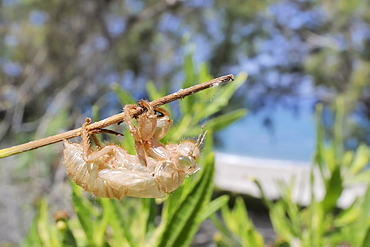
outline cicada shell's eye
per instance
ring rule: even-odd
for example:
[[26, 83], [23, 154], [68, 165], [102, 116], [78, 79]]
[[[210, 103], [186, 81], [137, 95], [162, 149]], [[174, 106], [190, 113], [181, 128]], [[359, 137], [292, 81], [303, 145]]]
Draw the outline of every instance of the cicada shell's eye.
[[158, 108], [154, 110], [157, 117], [157, 124], [156, 129], [154, 135], [153, 134], [154, 139], [159, 140], [163, 138], [168, 132], [170, 128], [172, 122], [171, 122], [169, 113], [163, 108]]
[[197, 172], [199, 169], [196, 165], [196, 161], [190, 156], [181, 156], [178, 158], [180, 167], [187, 175], [191, 175]]
[[178, 158], [179, 162], [179, 163], [182, 169], [185, 170], [194, 165], [195, 165], [195, 163], [193, 159], [191, 158], [193, 157], [187, 156], [181, 156]]

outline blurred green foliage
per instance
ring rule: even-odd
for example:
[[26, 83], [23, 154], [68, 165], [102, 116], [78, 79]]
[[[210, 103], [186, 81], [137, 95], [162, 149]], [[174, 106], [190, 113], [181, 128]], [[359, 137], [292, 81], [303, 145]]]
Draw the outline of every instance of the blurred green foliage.
[[[343, 132], [344, 110], [343, 99], [339, 98], [336, 104], [336, 120], [333, 140], [327, 144], [323, 136], [323, 127], [321, 121], [321, 117], [322, 106], [318, 104], [317, 115], [317, 136], [316, 153], [314, 159], [314, 165], [311, 171], [310, 189], [311, 191], [310, 203], [307, 207], [303, 208], [293, 201], [292, 197], [293, 187], [282, 183], [278, 183], [281, 193], [281, 199], [274, 203], [264, 198], [269, 209], [272, 223], [277, 235], [277, 239], [276, 246], [339, 246], [343, 245], [354, 246], [368, 246], [370, 239], [370, 191], [368, 171], [367, 166], [370, 161], [369, 157], [370, 151], [369, 147], [362, 145], [355, 151], [345, 151], [343, 147]], [[365, 185], [366, 190], [362, 196], [358, 196], [349, 207], [342, 209], [337, 208], [339, 198], [343, 195], [345, 190], [359, 184]], [[319, 180], [324, 185], [325, 193], [323, 197], [320, 197], [314, 187], [315, 180]], [[262, 187], [256, 182], [260, 188]]]
[[228, 205], [225, 204], [221, 209], [221, 216], [222, 220], [215, 214], [211, 216], [211, 218], [214, 224], [220, 232], [215, 235], [215, 241], [217, 245], [221, 247], [234, 246], [264, 246], [264, 240], [262, 235], [257, 231], [248, 215], [246, 206], [242, 198], [238, 197], [236, 200], [234, 208], [230, 209]]
[[[321, 122], [322, 105], [317, 106], [317, 137], [316, 152], [314, 158], [314, 165], [311, 170], [310, 179], [310, 203], [305, 207], [300, 206], [293, 198], [294, 185], [288, 185], [282, 182], [277, 182], [280, 192], [280, 199], [275, 202], [268, 199], [259, 181], [254, 182], [259, 188], [263, 200], [268, 208], [270, 217], [276, 236], [274, 242], [269, 244], [273, 246], [360, 246], [364, 247], [369, 245], [370, 241], [370, 182], [368, 165], [370, 161], [370, 148], [362, 144], [356, 151], [344, 151], [343, 143], [344, 99], [339, 98], [336, 103], [336, 120], [333, 140], [328, 143], [324, 138], [324, 129]], [[218, 246], [264, 246], [263, 239], [254, 226], [247, 214], [244, 202], [238, 197], [233, 211], [225, 205], [221, 209], [222, 221], [215, 214], [211, 218], [219, 231], [215, 239]], [[357, 197], [349, 207], [341, 209], [337, 207], [339, 198], [343, 195], [345, 190], [360, 184], [365, 185], [364, 194]], [[323, 183], [325, 192], [324, 196], [320, 197], [318, 190], [314, 189], [315, 179]]]

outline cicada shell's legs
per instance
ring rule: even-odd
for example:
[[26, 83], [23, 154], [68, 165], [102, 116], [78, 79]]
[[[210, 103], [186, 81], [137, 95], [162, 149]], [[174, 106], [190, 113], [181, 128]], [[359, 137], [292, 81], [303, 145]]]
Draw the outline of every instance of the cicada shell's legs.
[[112, 130], [106, 129], [96, 129], [88, 133], [93, 141], [98, 148], [98, 149], [102, 149], [103, 147], [103, 146], [99, 140], [96, 136], [96, 134], [106, 133], [107, 134], [113, 134], [119, 136], [123, 136], [123, 134]]
[[124, 110], [124, 121], [126, 122], [127, 128], [128, 128], [130, 132], [133, 136], [135, 140], [139, 138], [136, 127], [134, 125], [132, 121], [133, 116], [131, 115], [130, 111], [135, 109], [138, 107], [135, 105], [129, 104], [131, 105], [125, 105]]
[[140, 135], [141, 139], [146, 141], [152, 138], [153, 138], [157, 125], [157, 116], [154, 111], [153, 107], [149, 104], [149, 102], [145, 100], [142, 100], [138, 102], [138, 104], [146, 108], [147, 110], [148, 111], [138, 117], [138, 131]]
[[[91, 123], [91, 119], [90, 118], [86, 118], [85, 122], [82, 127], [82, 132], [81, 136], [82, 136], [83, 157], [84, 161], [88, 163], [92, 163], [96, 160], [100, 158], [102, 156], [106, 154], [113, 153], [114, 151], [114, 146], [106, 146], [100, 150], [95, 152], [92, 152], [90, 144], [90, 135], [86, 128], [86, 126], [90, 124]], [[96, 144], [100, 147], [102, 147], [100, 143], [97, 138], [93, 135], [93, 140], [98, 142]]]
[[[158, 117], [154, 109], [148, 101], [139, 101], [139, 104], [147, 109], [144, 113], [138, 116], [137, 119], [138, 127], [134, 126], [132, 119], [132, 115], [130, 114], [130, 110], [135, 109], [136, 105], [129, 105], [125, 106], [124, 110], [125, 114], [124, 117], [131, 134], [134, 138], [135, 142], [135, 149], [138, 157], [141, 164], [147, 167], [147, 160], [149, 156], [153, 158], [163, 160], [169, 158], [163, 145], [157, 141], [154, 137], [157, 127], [157, 123]], [[159, 136], [162, 137], [166, 133], [160, 133]], [[168, 113], [163, 110], [159, 113]], [[169, 130], [166, 128], [165, 132]]]
[[[138, 125], [140, 135], [142, 140], [144, 150], [146, 155], [153, 158], [157, 160], [165, 160], [169, 159], [169, 155], [165, 148], [156, 138], [162, 138], [168, 131], [167, 124], [171, 123], [169, 119], [168, 112], [161, 108], [153, 108], [148, 101], [143, 100], [138, 103], [147, 109], [147, 114], [139, 116], [138, 121], [139, 127]], [[161, 130], [159, 132], [157, 127]], [[166, 113], [166, 119], [164, 117]], [[166, 121], [166, 124], [162, 123]]]
[[182, 171], [177, 170], [174, 165], [170, 162], [162, 162], [161, 164], [157, 166], [153, 174], [155, 180], [159, 189], [165, 193], [170, 193], [181, 185], [183, 179], [181, 179], [181, 175]]
[[139, 159], [140, 163], [145, 166], [147, 166], [147, 156], [145, 150], [144, 144], [138, 129], [139, 128], [135, 127], [132, 121], [132, 116], [130, 113], [131, 110], [136, 108], [138, 106], [134, 105], [126, 105], [124, 108], [124, 119], [130, 132], [133, 137], [135, 141], [135, 150]]
[[89, 134], [87, 130], [86, 131], [86, 126], [90, 124], [91, 123], [91, 119], [90, 118], [86, 118], [85, 122], [82, 126], [82, 132], [81, 134], [82, 138], [83, 156], [84, 160], [87, 162], [89, 156], [92, 150], [91, 150]]
[[144, 144], [140, 142], [136, 142], [134, 146], [135, 148], [136, 153], [140, 163], [144, 166], [146, 167], [148, 166], [147, 163], [147, 158], [148, 158], [147, 154], [145, 150]]
[[162, 174], [160, 174], [164, 168], [164, 163], [162, 163], [158, 166], [157, 166], [153, 174], [153, 176], [155, 180], [160, 191], [163, 191], [164, 193], [168, 193], [165, 186], [163, 185], [162, 184], [162, 180], [161, 182], [160, 175]]
[[101, 133], [111, 134], [119, 136], [123, 136], [123, 134], [112, 130], [106, 129], [95, 129], [89, 132], [90, 135], [95, 134], [103, 134]]
[[114, 156], [109, 155], [113, 153], [114, 153], [116, 149], [116, 147], [114, 146], [105, 146], [105, 147], [88, 155], [89, 156], [85, 158], [85, 161], [88, 163], [92, 163], [100, 158], [105, 155], [108, 155], [112, 158], [110, 158], [111, 160]]
[[91, 134], [91, 136], [90, 134], [91, 138], [95, 144], [98, 148], [99, 150], [103, 148], [103, 146], [99, 140], [96, 136], [95, 134]]

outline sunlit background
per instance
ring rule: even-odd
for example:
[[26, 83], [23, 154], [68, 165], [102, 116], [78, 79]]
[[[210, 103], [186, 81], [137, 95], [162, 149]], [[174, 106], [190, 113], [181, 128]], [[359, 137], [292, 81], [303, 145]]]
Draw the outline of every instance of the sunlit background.
[[[346, 148], [354, 149], [362, 142], [370, 143], [369, 127], [370, 113], [370, 6], [364, 1], [330, 0], [242, 1], [205, 0], [181, 1], [174, 0], [158, 1], [113, 0], [97, 1], [44, 1], [2, 0], [0, 6], [0, 149], [58, 133], [81, 126], [86, 116], [92, 116], [92, 105], [98, 106], [100, 119], [121, 111], [122, 107], [112, 90], [112, 84], [117, 83], [137, 99], [147, 98], [145, 86], [148, 81], [153, 81], [158, 88], [167, 88], [169, 92], [177, 90], [184, 77], [184, 57], [192, 57], [196, 65], [206, 64], [214, 77], [234, 73], [246, 72], [249, 76], [245, 83], [237, 92], [224, 112], [243, 107], [248, 108], [248, 116], [216, 134], [216, 151], [250, 157], [294, 161], [298, 164], [310, 165], [315, 147], [315, 105], [319, 102], [324, 103], [323, 118], [329, 139], [334, 120], [333, 105], [337, 97], [344, 97], [346, 119], [344, 136]], [[18, 222], [29, 222], [33, 214], [22, 213], [18, 214], [39, 196], [52, 192], [54, 183], [65, 178], [60, 170], [61, 144], [33, 151], [31, 156], [23, 154], [0, 161], [0, 198], [5, 201], [0, 204], [0, 220], [9, 215], [17, 215], [6, 227], [16, 230], [5, 238], [11, 242], [18, 242], [27, 230], [27, 225]]]

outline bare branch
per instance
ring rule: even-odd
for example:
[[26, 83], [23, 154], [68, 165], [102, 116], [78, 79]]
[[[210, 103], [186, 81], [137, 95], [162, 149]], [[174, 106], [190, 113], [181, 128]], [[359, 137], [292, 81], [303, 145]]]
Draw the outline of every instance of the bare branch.
[[[80, 128], [45, 138], [33, 141], [23, 144], [0, 150], [0, 159], [23, 152], [39, 148], [48, 145], [59, 142], [63, 140], [73, 138], [81, 135], [81, 128]], [[220, 85], [226, 84], [234, 80], [234, 76], [230, 74], [225, 76], [219, 77], [207, 82], [202, 83], [185, 89], [181, 89], [176, 92], [158, 99], [149, 103], [154, 107], [158, 107], [163, 105], [177, 100], [193, 94], [208, 88], [213, 87]], [[87, 128], [90, 131], [103, 128], [123, 121], [124, 117], [124, 113], [120, 113], [97, 122], [88, 125]], [[134, 116], [142, 113], [145, 110], [139, 106], [135, 111], [131, 112]]]

